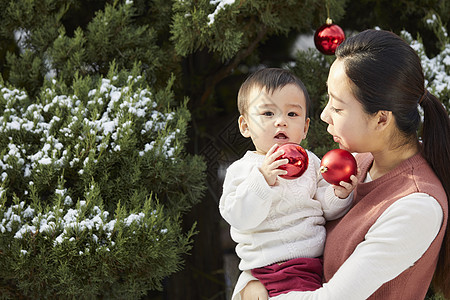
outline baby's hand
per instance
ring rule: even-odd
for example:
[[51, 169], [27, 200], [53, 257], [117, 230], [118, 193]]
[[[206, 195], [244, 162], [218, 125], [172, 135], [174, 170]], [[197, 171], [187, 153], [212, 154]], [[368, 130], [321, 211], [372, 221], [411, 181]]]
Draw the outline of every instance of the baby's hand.
[[343, 199], [347, 198], [355, 187], [356, 187], [357, 183], [357, 178], [355, 175], [351, 175], [350, 179], [351, 181], [351, 183], [350, 183], [343, 181], [342, 180], [339, 184], [341, 185], [332, 185], [335, 191], [335, 195], [340, 198]]
[[281, 150], [275, 151], [275, 149], [279, 146], [276, 144], [271, 147], [267, 153], [263, 162], [260, 168], [260, 171], [263, 175], [267, 183], [271, 186], [275, 185], [277, 181], [277, 177], [280, 175], [286, 175], [288, 171], [279, 169], [277, 168], [282, 165], [286, 164], [290, 161], [287, 159], [282, 159], [278, 160], [276, 159], [285, 153]]

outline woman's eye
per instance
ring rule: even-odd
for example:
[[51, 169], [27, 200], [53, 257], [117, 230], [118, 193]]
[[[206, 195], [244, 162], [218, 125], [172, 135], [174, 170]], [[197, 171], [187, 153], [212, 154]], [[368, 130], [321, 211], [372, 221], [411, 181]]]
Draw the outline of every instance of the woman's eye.
[[342, 111], [342, 109], [338, 109], [334, 107], [331, 107], [334, 112], [338, 113]]

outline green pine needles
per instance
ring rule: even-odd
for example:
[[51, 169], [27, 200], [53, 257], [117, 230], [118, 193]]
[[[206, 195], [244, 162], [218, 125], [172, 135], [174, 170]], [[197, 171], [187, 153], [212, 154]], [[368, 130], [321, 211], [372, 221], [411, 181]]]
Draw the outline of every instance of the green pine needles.
[[72, 92], [56, 80], [46, 83], [36, 102], [32, 102], [24, 92], [7, 86], [0, 81], [0, 171], [2, 184], [0, 191], [0, 299], [45, 299], [49, 298], [74, 299], [137, 299], [151, 289], [161, 289], [162, 278], [180, 269], [182, 261], [181, 255], [189, 251], [194, 231], [182, 232], [179, 217], [199, 200], [204, 190], [204, 162], [198, 157], [184, 154], [187, 123], [190, 117], [185, 105], [173, 108], [172, 79], [165, 90], [151, 91], [136, 68], [131, 72], [117, 72], [113, 65], [107, 78], [101, 78], [97, 81], [76, 76]]

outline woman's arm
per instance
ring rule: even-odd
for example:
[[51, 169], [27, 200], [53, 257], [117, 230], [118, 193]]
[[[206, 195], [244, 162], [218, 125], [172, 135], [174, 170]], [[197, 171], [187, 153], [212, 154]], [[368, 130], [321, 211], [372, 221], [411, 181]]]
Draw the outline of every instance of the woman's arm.
[[357, 246], [354, 252], [339, 269], [330, 281], [321, 288], [313, 292], [290, 292], [270, 299], [282, 300], [317, 299], [323, 300], [336, 299], [366, 299], [377, 290], [380, 286], [396, 277], [416, 262], [428, 248], [440, 230], [443, 217], [442, 209], [437, 201], [429, 195], [421, 193], [414, 193], [397, 201], [384, 212], [369, 230], [363, 242]]
[[241, 299], [244, 300], [267, 300], [268, 298], [268, 293], [266, 289], [263, 284], [259, 281], [258, 280], [254, 280], [249, 282], [245, 288], [241, 293]]
[[232, 300], [268, 300], [268, 293], [266, 289], [262, 283], [252, 276], [251, 271], [247, 270], [241, 273], [235, 286], [234, 291], [232, 296]]

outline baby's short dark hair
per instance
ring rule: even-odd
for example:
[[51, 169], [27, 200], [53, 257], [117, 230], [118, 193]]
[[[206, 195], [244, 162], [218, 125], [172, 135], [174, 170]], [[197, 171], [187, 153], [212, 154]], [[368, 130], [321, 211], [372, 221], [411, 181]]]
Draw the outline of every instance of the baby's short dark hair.
[[241, 115], [243, 115], [247, 112], [249, 103], [249, 96], [252, 89], [255, 88], [265, 89], [268, 93], [272, 93], [276, 90], [282, 88], [288, 84], [293, 84], [303, 91], [306, 102], [306, 118], [309, 117], [311, 102], [306, 88], [302, 81], [288, 70], [277, 68], [263, 68], [251, 74], [244, 82], [241, 86], [238, 95], [238, 109]]

